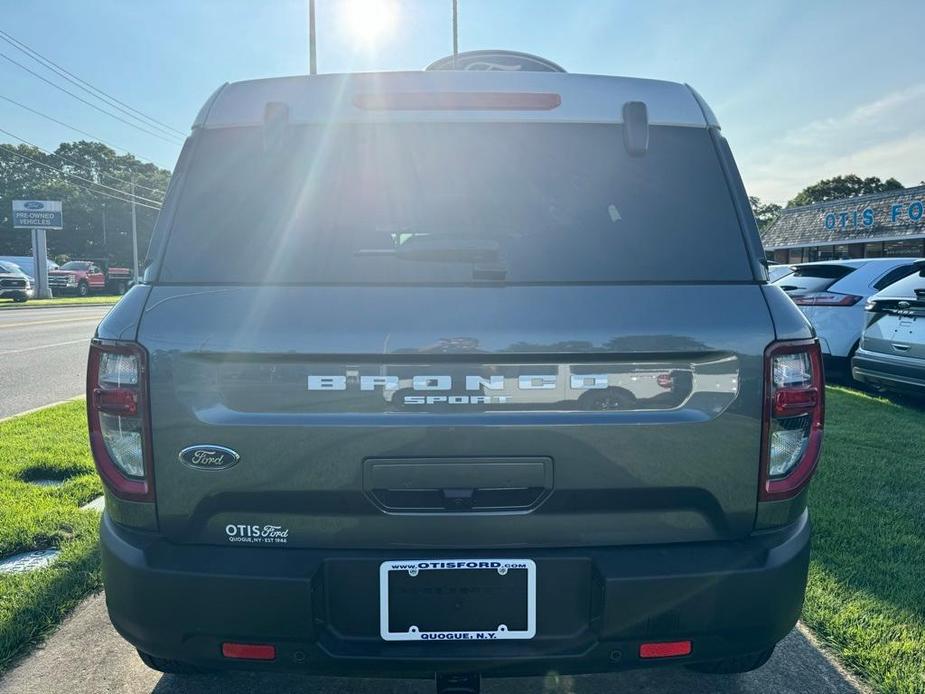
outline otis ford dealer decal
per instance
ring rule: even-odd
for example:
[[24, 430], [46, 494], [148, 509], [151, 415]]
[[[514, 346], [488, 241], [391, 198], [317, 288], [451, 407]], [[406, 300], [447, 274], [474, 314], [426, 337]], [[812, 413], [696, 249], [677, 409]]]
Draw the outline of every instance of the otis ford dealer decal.
[[265, 524], [229, 524], [224, 527], [229, 542], [233, 543], [254, 544], [286, 544], [288, 540], [289, 529], [279, 525]]

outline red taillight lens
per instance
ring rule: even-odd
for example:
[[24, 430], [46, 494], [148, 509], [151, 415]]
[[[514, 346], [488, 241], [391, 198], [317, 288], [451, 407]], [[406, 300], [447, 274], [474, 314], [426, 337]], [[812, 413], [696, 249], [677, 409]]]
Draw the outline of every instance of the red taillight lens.
[[153, 501], [153, 481], [150, 467], [151, 453], [147, 406], [147, 360], [145, 351], [137, 344], [95, 340], [91, 343], [87, 374], [87, 409], [91, 448], [98, 472], [110, 491], [120, 497], [132, 500]]
[[767, 350], [765, 356], [765, 396], [760, 488], [760, 500], [773, 500], [789, 498], [799, 494], [808, 483], [817, 465], [821, 449], [824, 415], [824, 384], [821, 355], [818, 339], [801, 341], [776, 343]]
[[645, 643], [640, 645], [639, 656], [644, 659], [659, 658], [676, 657], [689, 655], [692, 651], [692, 643], [689, 639], [683, 641], [665, 642]]
[[265, 660], [267, 661], [276, 659], [276, 646], [269, 644], [247, 644], [226, 642], [222, 644], [222, 653], [224, 657], [233, 659], [256, 660]]
[[358, 94], [353, 97], [353, 102], [356, 107], [366, 110], [506, 110], [553, 110], [561, 104], [561, 97], [558, 93], [530, 92], [397, 92], [395, 93], [380, 93]]
[[826, 292], [820, 292], [818, 293], [810, 293], [791, 297], [795, 304], [802, 306], [853, 306], [865, 298], [861, 296]]

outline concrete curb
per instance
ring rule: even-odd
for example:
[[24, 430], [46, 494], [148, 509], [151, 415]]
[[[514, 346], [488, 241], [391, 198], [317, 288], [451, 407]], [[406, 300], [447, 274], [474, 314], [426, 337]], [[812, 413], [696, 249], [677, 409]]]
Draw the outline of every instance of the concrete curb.
[[834, 651], [830, 648], [817, 637], [812, 630], [800, 620], [795, 627], [806, 640], [822, 655], [844, 680], [852, 685], [864, 694], [872, 694], [873, 689], [858, 677], [849, 671], [840, 661]]
[[65, 400], [54, 402], [49, 404], [34, 408], [2, 418], [0, 418], [0, 423], [1, 423], [25, 416], [50, 408], [78, 400], [84, 399], [85, 395], [81, 394]]
[[[112, 307], [119, 301], [114, 301], [111, 303], [75, 303], [53, 304], [36, 304], [31, 301], [24, 304], [18, 304], [0, 305], [0, 311], [11, 311], [35, 309], [50, 309], [73, 308]], [[33, 300], [37, 302], [41, 300]]]

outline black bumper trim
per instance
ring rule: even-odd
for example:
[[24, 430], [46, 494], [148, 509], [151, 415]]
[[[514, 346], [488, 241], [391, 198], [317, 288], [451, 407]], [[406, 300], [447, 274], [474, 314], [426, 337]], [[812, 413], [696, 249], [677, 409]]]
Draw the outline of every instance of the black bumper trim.
[[[300, 671], [308, 673], [375, 676], [430, 677], [435, 671], [479, 671], [489, 675], [541, 675], [552, 669], [564, 673], [598, 672], [678, 661], [695, 662], [759, 651], [781, 640], [795, 624], [802, 606], [809, 556], [809, 523], [807, 513], [785, 528], [734, 542], [632, 547], [519, 550], [516, 555], [536, 560], [538, 580], [538, 637], [529, 641], [493, 642], [488, 652], [485, 642], [385, 643], [378, 638], [378, 593], [369, 578], [384, 559], [452, 556], [459, 552], [322, 550], [174, 545], [156, 536], [123, 529], [104, 514], [101, 543], [107, 603], [113, 624], [130, 643], [152, 655], [213, 667]], [[224, 640], [276, 644], [278, 659], [268, 663], [243, 663], [222, 659], [219, 646]], [[693, 655], [661, 661], [642, 661], [637, 657], [641, 642], [693, 639]], [[474, 557], [511, 555], [507, 550], [465, 554]]]

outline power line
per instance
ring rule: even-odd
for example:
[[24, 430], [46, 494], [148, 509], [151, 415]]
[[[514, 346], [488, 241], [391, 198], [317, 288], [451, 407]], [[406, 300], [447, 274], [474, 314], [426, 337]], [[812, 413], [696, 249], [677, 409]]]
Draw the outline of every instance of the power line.
[[28, 106], [4, 95], [0, 95], [0, 99], [6, 101], [34, 114], [81, 134], [110, 147], [116, 150], [120, 150], [146, 163], [156, 164], [153, 160], [139, 156], [127, 148], [113, 144], [97, 136]]
[[131, 117], [142, 122], [149, 121], [146, 125], [153, 125], [170, 135], [170, 131], [185, 138], [185, 133], [129, 105], [71, 72], [4, 31], [0, 30], [0, 38], [54, 72], [67, 81], [111, 106]]
[[[0, 144], [0, 149], [26, 160], [49, 169], [65, 177], [72, 178], [119, 193], [121, 195], [130, 197], [119, 197], [96, 189], [88, 188], [79, 184], [73, 184], [79, 187], [109, 197], [128, 203], [132, 202], [133, 197], [136, 204], [153, 209], [160, 210], [160, 202], [143, 198], [139, 196], [134, 196], [119, 189], [110, 187], [75, 174], [67, 172], [23, 154], [5, 145]], [[137, 200], [142, 200], [155, 204], [146, 204]]]
[[164, 141], [177, 145], [182, 144], [174, 139], [171, 139], [161, 133], [145, 128], [103, 108], [66, 89], [5, 54], [0, 51], [0, 57], [17, 66], [39, 79], [53, 87], [63, 92], [98, 111], [134, 128]]
[[[85, 164], [69, 158], [56, 152], [51, 152], [32, 142], [24, 139], [4, 129], [0, 129], [0, 131], [24, 144], [28, 145], [37, 149], [49, 156], [56, 157], [75, 166], [84, 167]], [[133, 185], [133, 182], [105, 172], [99, 171], [100, 175], [107, 177], [125, 184]], [[134, 183], [135, 186], [141, 188], [157, 193], [163, 194], [165, 190], [136, 183]]]

